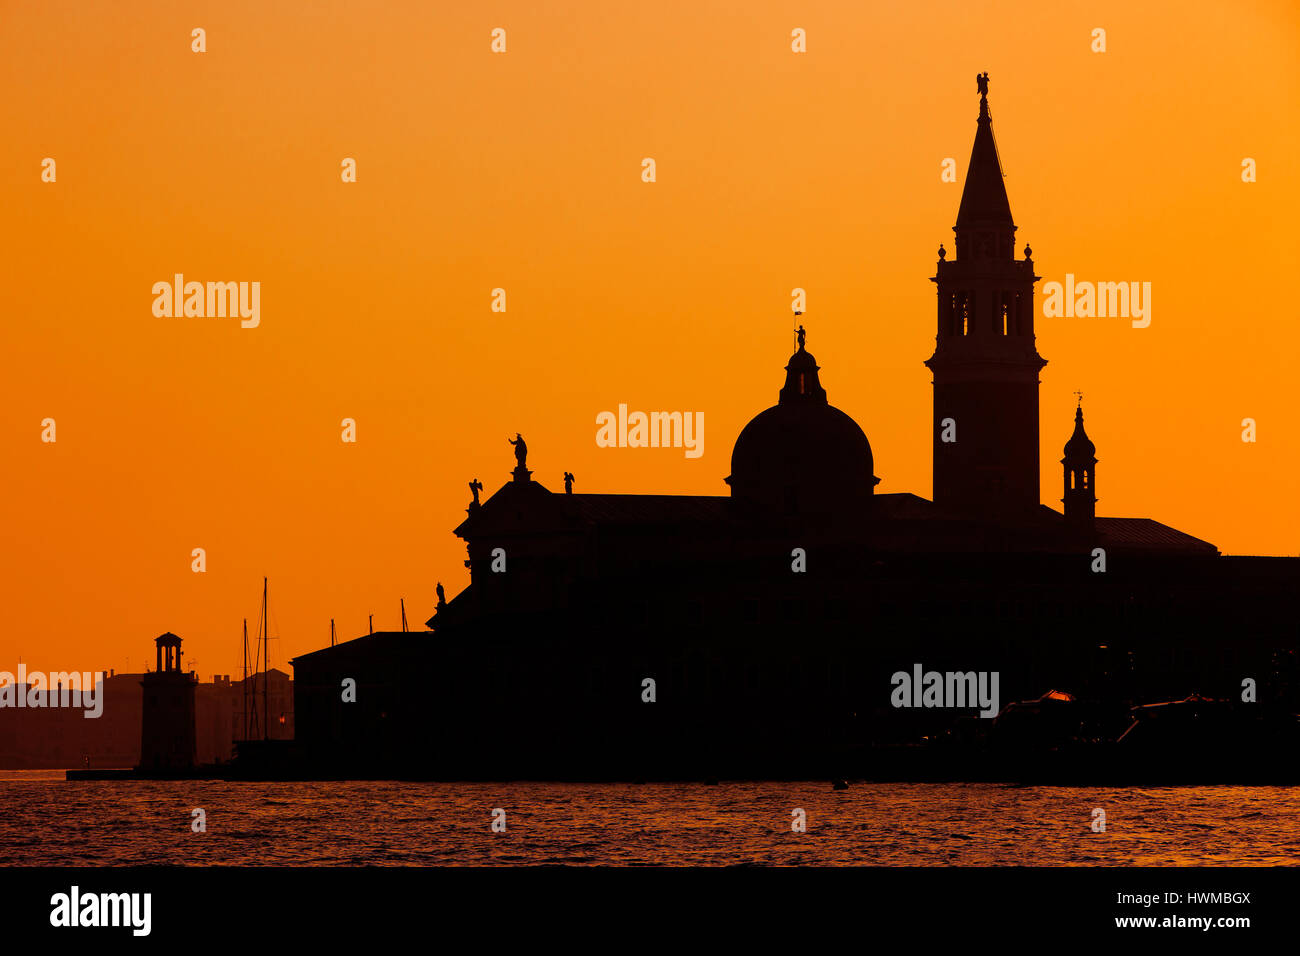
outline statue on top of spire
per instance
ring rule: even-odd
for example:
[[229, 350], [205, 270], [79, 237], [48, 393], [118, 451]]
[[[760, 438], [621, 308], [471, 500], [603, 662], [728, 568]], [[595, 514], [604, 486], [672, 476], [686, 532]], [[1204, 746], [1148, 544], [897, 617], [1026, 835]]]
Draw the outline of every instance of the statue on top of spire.
[[977, 74], [977, 87], [978, 93], [983, 97], [988, 95], [989, 77], [987, 71], [981, 74]]
[[801, 324], [796, 330], [798, 350], [803, 351], [805, 347], [805, 340], [806, 334], [803, 326]]

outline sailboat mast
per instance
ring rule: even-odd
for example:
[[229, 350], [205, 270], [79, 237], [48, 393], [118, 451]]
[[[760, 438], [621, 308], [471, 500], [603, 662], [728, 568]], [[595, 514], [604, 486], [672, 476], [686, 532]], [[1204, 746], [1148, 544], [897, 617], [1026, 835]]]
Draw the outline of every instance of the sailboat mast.
[[246, 741], [249, 737], [248, 683], [248, 652], [247, 629], [247, 621], [246, 617], [243, 621], [243, 679], [241, 683], [243, 700], [241, 713], [242, 721], [242, 739]]
[[269, 619], [267, 611], [267, 578], [264, 577], [263, 614], [265, 650], [263, 654], [264, 662], [264, 705], [263, 724], [264, 740], [269, 740]]

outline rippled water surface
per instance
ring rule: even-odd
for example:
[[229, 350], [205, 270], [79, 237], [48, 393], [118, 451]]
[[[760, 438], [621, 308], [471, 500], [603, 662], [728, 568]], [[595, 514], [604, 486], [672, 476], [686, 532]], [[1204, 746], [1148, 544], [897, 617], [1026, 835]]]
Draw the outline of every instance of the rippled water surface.
[[[857, 784], [836, 792], [826, 783], [604, 784], [225, 783], [212, 781], [68, 782], [55, 772], [4, 772], [0, 774], [0, 859], [10, 864], [463, 865], [509, 864], [718, 865], [868, 864], [889, 865], [1300, 865], [1300, 788], [1242, 787], [1119, 789], [1021, 787], [993, 784]], [[206, 810], [207, 833], [191, 832], [192, 809]], [[494, 807], [506, 810], [506, 833], [490, 832]], [[1091, 832], [1093, 807], [1106, 811], [1106, 832]], [[792, 832], [793, 809], [806, 811], [807, 832]]]

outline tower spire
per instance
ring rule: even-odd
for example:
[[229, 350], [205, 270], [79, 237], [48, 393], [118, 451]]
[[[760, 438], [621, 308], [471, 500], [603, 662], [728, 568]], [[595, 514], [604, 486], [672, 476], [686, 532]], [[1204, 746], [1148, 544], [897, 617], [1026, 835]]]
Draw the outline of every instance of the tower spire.
[[957, 259], [968, 257], [1009, 259], [1014, 257], [1014, 234], [1016, 229], [1011, 212], [999, 156], [993, 134], [987, 98], [988, 74], [984, 73], [977, 80], [980, 96], [980, 112], [977, 123], [977, 129], [954, 230], [957, 236]]

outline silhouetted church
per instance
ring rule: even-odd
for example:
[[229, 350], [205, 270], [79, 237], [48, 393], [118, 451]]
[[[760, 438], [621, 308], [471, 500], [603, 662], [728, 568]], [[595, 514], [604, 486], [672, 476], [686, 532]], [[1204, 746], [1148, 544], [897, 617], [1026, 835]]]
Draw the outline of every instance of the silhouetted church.
[[[1234, 694], [1244, 676], [1294, 702], [1296, 559], [1222, 557], [1213, 545], [1151, 519], [1095, 516], [1098, 459], [1078, 408], [1062, 460], [1062, 512], [1042, 505], [1039, 484], [1039, 357], [1034, 334], [1036, 277], [1030, 249], [1016, 259], [1014, 225], [984, 94], [956, 224], [954, 255], [938, 252], [936, 347], [927, 361], [934, 384], [933, 501], [911, 494], [876, 494], [876, 464], [868, 438], [854, 420], [832, 405], [801, 328], [777, 401], [745, 426], [733, 446], [728, 496], [556, 494], [531, 478], [520, 437], [513, 478], [480, 505], [477, 493], [456, 533], [467, 542], [471, 583], [428, 621], [432, 633], [379, 632], [295, 659], [297, 739], [307, 758], [338, 771], [449, 777], [687, 777], [843, 773], [874, 744], [903, 740], [952, 724], [953, 711], [906, 711], [891, 707], [891, 673], [914, 668], [1000, 672], [1002, 703], [1060, 686], [1080, 695], [1131, 702], [1196, 691]], [[340, 684], [357, 681], [356, 703], [341, 703]]]

